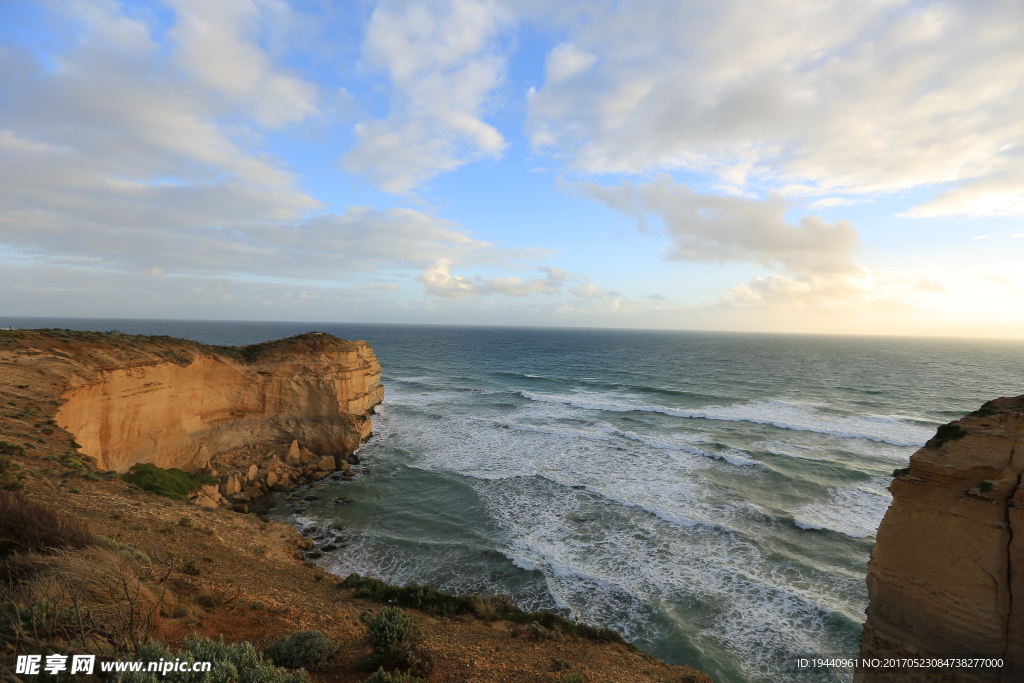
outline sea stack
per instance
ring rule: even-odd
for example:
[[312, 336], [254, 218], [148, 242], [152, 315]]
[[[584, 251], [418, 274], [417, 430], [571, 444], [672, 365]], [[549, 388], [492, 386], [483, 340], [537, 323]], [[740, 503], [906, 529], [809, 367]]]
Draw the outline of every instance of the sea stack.
[[994, 399], [972, 414], [940, 428], [934, 438], [912, 456], [909, 467], [896, 471], [890, 489], [894, 499], [878, 530], [867, 577], [869, 604], [861, 645], [861, 657], [920, 656], [962, 654], [1003, 656], [1016, 662], [1016, 672], [975, 671], [950, 673], [901, 670], [860, 670], [855, 677], [855, 683], [1014, 681], [1024, 680], [1024, 491], [1020, 486], [1024, 466], [1024, 397]]

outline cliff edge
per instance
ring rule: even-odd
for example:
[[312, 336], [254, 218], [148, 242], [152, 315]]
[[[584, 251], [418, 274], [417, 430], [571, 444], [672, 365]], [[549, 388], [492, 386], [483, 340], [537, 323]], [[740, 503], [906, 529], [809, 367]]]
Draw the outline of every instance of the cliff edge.
[[44, 376], [61, 396], [54, 423], [72, 436], [80, 458], [91, 460], [96, 469], [122, 473], [138, 462], [215, 476], [221, 481], [200, 491], [196, 503], [205, 506], [231, 506], [247, 512], [249, 501], [273, 489], [283, 490], [348, 468], [358, 446], [371, 434], [371, 410], [382, 400], [381, 367], [366, 341], [348, 341], [317, 332], [245, 347], [214, 347], [179, 339], [64, 330], [25, 331], [9, 337], [4, 373], [18, 373], [29, 383]]
[[963, 654], [1003, 656], [1016, 662], [1017, 672], [964, 672], [859, 671], [854, 678], [856, 683], [873, 683], [886, 681], [959, 682], [1024, 680], [1024, 528], [1024, 488], [1020, 485], [1024, 466], [1024, 396], [992, 400], [974, 413], [940, 428], [935, 436], [911, 457], [909, 468], [896, 470], [890, 490], [894, 499], [878, 531], [867, 577], [869, 604], [861, 645], [861, 657], [911, 656]]

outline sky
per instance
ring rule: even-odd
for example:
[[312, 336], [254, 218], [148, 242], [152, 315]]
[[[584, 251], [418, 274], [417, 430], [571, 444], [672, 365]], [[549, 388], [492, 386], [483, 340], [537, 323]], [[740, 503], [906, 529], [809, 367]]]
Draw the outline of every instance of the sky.
[[438, 0], [429, 2], [301, 0], [0, 0], [0, 315], [37, 316], [524, 325], [856, 334], [1024, 337], [1024, 4], [1018, 0], [636, 0]]

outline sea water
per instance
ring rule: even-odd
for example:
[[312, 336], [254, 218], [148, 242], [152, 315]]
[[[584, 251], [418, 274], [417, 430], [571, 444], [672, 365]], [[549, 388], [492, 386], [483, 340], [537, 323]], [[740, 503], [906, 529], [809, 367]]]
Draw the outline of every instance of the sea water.
[[[841, 337], [638, 331], [164, 321], [1, 320], [0, 324], [165, 334], [219, 344], [248, 344], [316, 329], [371, 343], [382, 363], [386, 392], [353, 482], [328, 479], [279, 499], [271, 516], [295, 525], [329, 548], [317, 562], [339, 575], [356, 572], [399, 584], [422, 582], [449, 593], [507, 594], [525, 609], [552, 609], [590, 624], [609, 627], [662, 660], [702, 668], [723, 683], [789, 681], [797, 653], [839, 657], [856, 655], [867, 599], [864, 578], [874, 534], [889, 504], [890, 477], [936, 429], [994, 397], [1024, 393], [1024, 343], [976, 340]], [[848, 680], [850, 675], [837, 673], [816, 680]]]

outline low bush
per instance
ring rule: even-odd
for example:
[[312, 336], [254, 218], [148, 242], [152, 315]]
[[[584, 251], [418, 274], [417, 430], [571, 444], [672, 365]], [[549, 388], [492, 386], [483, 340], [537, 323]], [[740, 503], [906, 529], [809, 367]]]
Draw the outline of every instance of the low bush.
[[557, 682], [560, 683], [586, 683], [586, 679], [582, 673], [577, 672], [573, 672], [564, 677]]
[[8, 491], [0, 491], [0, 557], [19, 552], [38, 552], [45, 553], [68, 548], [84, 548], [93, 542], [92, 536], [83, 522], [44, 504], [31, 500], [22, 494]]
[[527, 612], [519, 608], [505, 596], [453, 596], [435, 591], [432, 587], [415, 584], [400, 587], [354, 573], [338, 584], [338, 588], [355, 588], [354, 597], [367, 598], [399, 607], [417, 608], [427, 613], [443, 616], [462, 614], [472, 614], [489, 621], [501, 619], [526, 626], [534, 622], [550, 630], [555, 630], [562, 634], [602, 642], [612, 642], [621, 644], [631, 649], [636, 648], [625, 642], [619, 634], [611, 629], [594, 627], [583, 623], [571, 621], [556, 613], [549, 611]]
[[367, 679], [365, 683], [425, 683], [425, 679], [403, 674], [397, 672], [393, 673], [389, 673], [382, 668], [378, 668], [378, 670]]
[[388, 656], [402, 644], [417, 639], [420, 634], [415, 620], [398, 607], [386, 607], [375, 614], [367, 610], [360, 615], [360, 620], [367, 626], [367, 640], [370, 644], [375, 655], [381, 658]]
[[557, 627], [546, 628], [535, 620], [527, 625], [514, 628], [510, 634], [513, 637], [524, 635], [531, 637], [537, 640], [551, 640], [562, 641], [564, 637]]
[[23, 446], [11, 442], [0, 440], [0, 454], [10, 456], [21, 456], [24, 454], [24, 450]]
[[263, 649], [264, 654], [276, 665], [292, 669], [303, 668], [312, 671], [326, 670], [341, 647], [321, 632], [313, 630], [303, 630], [294, 632], [275, 641]]
[[160, 643], [152, 641], [137, 650], [135, 661], [150, 662], [174, 662], [178, 660], [184, 663], [211, 661], [211, 672], [172, 671], [161, 675], [151, 672], [121, 672], [113, 679], [117, 683], [309, 683], [308, 673], [302, 669], [292, 673], [276, 666], [248, 642], [230, 644], [195, 635], [185, 640], [185, 648], [175, 653]]
[[426, 648], [416, 643], [407, 641], [402, 643], [383, 659], [383, 666], [388, 670], [396, 670], [412, 676], [425, 678], [429, 676], [434, 667], [434, 658], [432, 653]]
[[948, 442], [960, 439], [967, 435], [967, 431], [960, 426], [953, 423], [942, 425], [938, 428], [936, 433], [932, 440], [934, 441], [934, 447], [938, 448]]
[[121, 476], [124, 481], [154, 494], [187, 502], [189, 501], [189, 494], [203, 486], [217, 483], [218, 479], [205, 475], [188, 473], [176, 468], [166, 469], [160, 468], [150, 463], [139, 463], [132, 466], [129, 471]]

